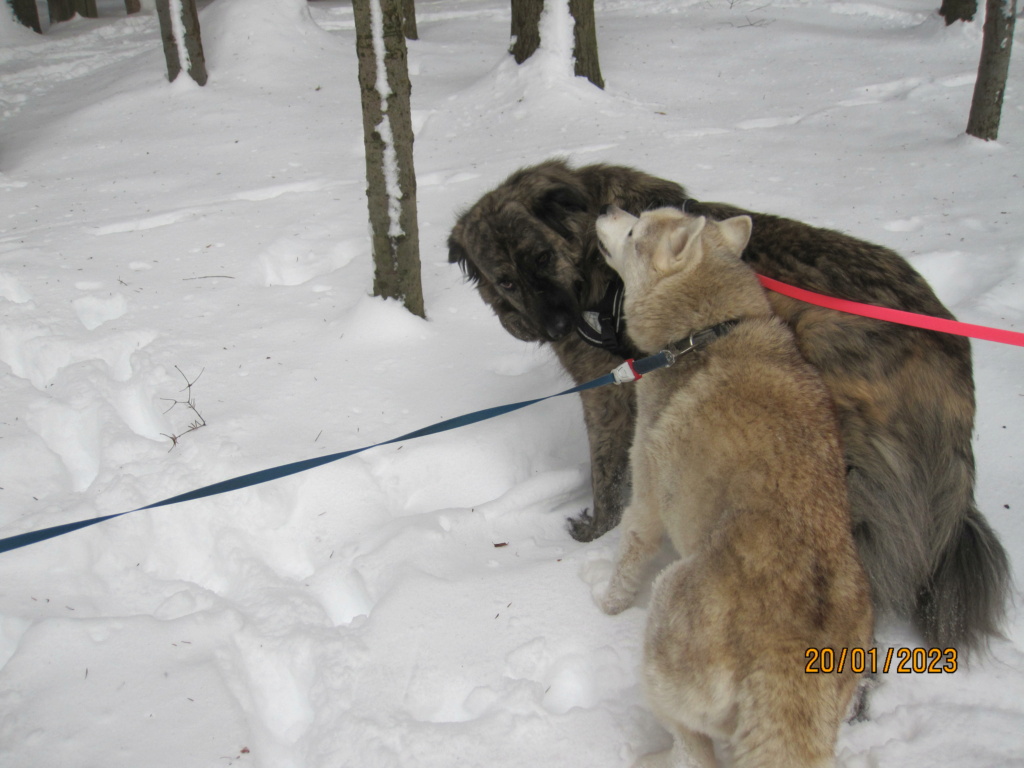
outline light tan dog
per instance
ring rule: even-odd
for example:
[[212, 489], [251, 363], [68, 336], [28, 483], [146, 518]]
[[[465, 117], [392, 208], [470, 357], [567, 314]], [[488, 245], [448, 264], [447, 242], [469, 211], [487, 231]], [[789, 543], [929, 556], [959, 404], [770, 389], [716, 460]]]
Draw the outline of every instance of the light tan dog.
[[[611, 206], [596, 222], [603, 254], [625, 282], [625, 314], [630, 336], [645, 353], [696, 346], [672, 366], [646, 375], [637, 385], [638, 414], [631, 460], [634, 473], [633, 498], [624, 516], [617, 568], [600, 606], [610, 615], [632, 604], [647, 566], [667, 532], [681, 558], [659, 575], [653, 591], [645, 641], [644, 675], [649, 705], [676, 738], [671, 751], [640, 759], [638, 766], [716, 766], [714, 739], [728, 748], [737, 767], [790, 768], [832, 765], [837, 733], [857, 684], [848, 652], [871, 647], [872, 619], [869, 588], [852, 539], [843, 461], [834, 407], [817, 373], [798, 353], [791, 331], [774, 315], [754, 272], [738, 258], [751, 234], [751, 219], [743, 215], [718, 223], [667, 208], [645, 213], [639, 218]], [[809, 649], [832, 649], [836, 665], [845, 658], [843, 673], [806, 673]]]

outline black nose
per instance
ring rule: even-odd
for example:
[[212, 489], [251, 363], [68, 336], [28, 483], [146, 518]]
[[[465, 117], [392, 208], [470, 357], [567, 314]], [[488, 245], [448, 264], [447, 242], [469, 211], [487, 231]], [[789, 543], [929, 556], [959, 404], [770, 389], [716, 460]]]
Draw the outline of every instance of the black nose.
[[599, 210], [600, 215], [606, 215], [609, 213], [612, 206], [610, 204], [606, 204], [601, 207], [600, 212]]
[[570, 318], [565, 315], [558, 315], [548, 320], [545, 326], [545, 331], [549, 339], [553, 341], [559, 340], [565, 337], [572, 328], [572, 323]]

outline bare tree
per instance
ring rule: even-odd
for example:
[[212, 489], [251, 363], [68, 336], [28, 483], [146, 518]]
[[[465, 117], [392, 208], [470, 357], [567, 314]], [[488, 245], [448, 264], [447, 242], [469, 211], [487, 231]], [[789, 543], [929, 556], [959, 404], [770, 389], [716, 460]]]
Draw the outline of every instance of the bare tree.
[[407, 51], [402, 28], [401, 0], [353, 0], [365, 146], [368, 203], [375, 270], [373, 295], [399, 299], [413, 315], [424, 316], [420, 269], [415, 174], [413, 162], [413, 137]]
[[947, 26], [952, 24], [957, 21], [961, 21], [968, 22], [973, 20], [977, 10], [977, 0], [943, 0], [938, 13], [944, 18]]
[[48, 0], [47, 4], [50, 23], [56, 23], [69, 20], [75, 15], [75, 5], [74, 0]]
[[200, 85], [207, 83], [207, 73], [195, 0], [180, 0], [180, 16], [172, 15], [170, 0], [157, 0], [156, 5], [161, 31], [169, 81], [174, 81], [183, 68], [187, 68], [188, 74]]
[[986, 140], [993, 140], [997, 138], [1012, 46], [1016, 12], [1016, 0], [987, 0], [981, 56], [967, 128], [967, 134]]
[[416, 19], [415, 0], [402, 0], [401, 5], [403, 20], [403, 31], [406, 38], [410, 40], [418, 40], [418, 33]]
[[[574, 20], [574, 70], [576, 75], [585, 77], [598, 87], [604, 89], [604, 82], [600, 70], [593, 0], [568, 0], [569, 8]], [[545, 0], [511, 0], [511, 42], [510, 51], [518, 64], [523, 64], [540, 46], [539, 24]], [[566, 2], [566, 0], [552, 0], [552, 2]]]
[[604, 89], [604, 81], [600, 69], [594, 7], [594, 0], [569, 0], [569, 7], [574, 20], [574, 48], [575, 70], [576, 76], [586, 77], [589, 81], [599, 88]]
[[9, 0], [9, 3], [14, 13], [16, 19], [23, 25], [31, 28], [38, 33], [42, 33], [38, 10], [35, 0]]
[[521, 64], [525, 61], [538, 49], [540, 41], [539, 23], [545, 0], [511, 0], [511, 34], [512, 40], [510, 51], [514, 57], [517, 64]]

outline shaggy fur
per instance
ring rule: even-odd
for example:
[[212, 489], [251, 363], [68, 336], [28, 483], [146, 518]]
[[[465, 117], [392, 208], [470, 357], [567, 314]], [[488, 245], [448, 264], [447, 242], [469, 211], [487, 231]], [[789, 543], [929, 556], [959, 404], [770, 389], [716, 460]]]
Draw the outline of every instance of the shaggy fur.
[[[875, 607], [913, 617], [930, 643], [968, 650], [998, 632], [1010, 586], [1007, 556], [973, 501], [974, 463], [971, 441], [975, 408], [970, 349], [964, 338], [893, 325], [814, 307], [771, 293], [772, 310], [793, 329], [801, 354], [818, 369], [837, 406], [846, 462], [855, 539], [870, 579]], [[951, 318], [925, 281], [896, 252], [840, 233], [765, 214], [746, 212], [728, 205], [691, 201], [681, 186], [626, 167], [595, 165], [574, 168], [557, 159], [516, 172], [460, 216], [449, 237], [449, 261], [460, 264], [507, 331], [519, 339], [550, 344], [564, 367], [578, 383], [605, 374], [622, 360], [583, 341], [573, 329], [581, 312], [594, 306], [615, 276], [597, 251], [594, 223], [603, 205], [614, 204], [633, 214], [671, 205], [718, 220], [745, 213], [753, 219], [753, 233], [742, 258], [762, 274], [811, 290], [857, 301]], [[594, 510], [571, 521], [571, 533], [580, 540], [591, 540], [618, 524], [629, 484], [628, 454], [635, 415], [635, 393], [631, 387], [604, 387], [581, 395], [591, 451]]]
[[806, 674], [807, 649], [830, 648], [838, 660], [845, 649], [871, 647], [872, 623], [868, 584], [853, 543], [836, 411], [818, 373], [799, 354], [791, 330], [774, 315], [754, 272], [738, 258], [752, 230], [750, 217], [735, 217], [718, 224], [668, 208], [646, 213], [638, 219], [616, 208], [597, 220], [597, 232], [609, 263], [625, 280], [625, 313], [638, 349], [650, 354], [719, 323], [735, 323], [727, 333], [637, 382], [638, 420], [631, 456], [634, 476], [633, 498], [625, 511], [617, 568], [601, 604], [606, 613], [619, 613], [633, 602], [643, 573], [667, 532], [681, 558], [657, 578], [648, 619], [643, 668], [649, 704], [677, 739], [667, 761], [653, 755], [636, 765], [716, 766], [712, 738], [729, 744], [737, 768], [819, 768], [832, 765], [836, 736], [859, 678], [846, 664], [842, 672]]

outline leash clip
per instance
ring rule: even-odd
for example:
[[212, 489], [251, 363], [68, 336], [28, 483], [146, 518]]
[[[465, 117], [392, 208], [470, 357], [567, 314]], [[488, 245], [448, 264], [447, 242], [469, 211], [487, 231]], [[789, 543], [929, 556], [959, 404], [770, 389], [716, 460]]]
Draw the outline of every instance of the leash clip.
[[612, 371], [615, 384], [632, 383], [642, 378], [642, 374], [635, 369], [634, 364], [634, 359], [631, 358], [626, 360]]

